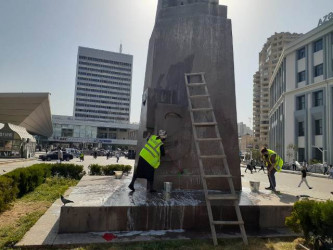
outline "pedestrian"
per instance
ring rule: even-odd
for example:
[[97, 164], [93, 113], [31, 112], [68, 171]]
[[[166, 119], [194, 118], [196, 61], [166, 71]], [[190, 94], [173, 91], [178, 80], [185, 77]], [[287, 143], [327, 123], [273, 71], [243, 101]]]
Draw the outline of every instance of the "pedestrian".
[[61, 163], [63, 159], [63, 153], [60, 147], [58, 150], [58, 159], [59, 163]]
[[149, 136], [147, 142], [140, 152], [138, 164], [133, 176], [131, 183], [128, 187], [133, 191], [135, 191], [134, 184], [137, 178], [143, 178], [147, 179], [147, 189], [151, 192], [156, 192], [153, 187], [154, 179], [154, 175], [155, 169], [159, 168], [160, 162], [160, 158], [165, 155], [165, 151], [163, 143], [167, 137], [166, 131], [160, 129], [158, 136], [154, 135]]
[[324, 169], [323, 174], [326, 175], [324, 174], [328, 173], [328, 165], [325, 161], [323, 165]]
[[120, 156], [119, 152], [118, 150], [116, 154], [117, 162], [118, 163]]
[[329, 178], [332, 178], [333, 180], [333, 166], [331, 165], [330, 164], [330, 168], [329, 175], [330, 173]]
[[94, 155], [94, 159], [97, 159], [97, 151], [95, 150], [93, 154]]
[[262, 169], [265, 175], [265, 166], [263, 161], [261, 161], [260, 164], [261, 167], [259, 171], [258, 171], [259, 173]]
[[306, 165], [304, 165], [301, 171], [302, 175], [302, 177], [301, 181], [298, 186], [299, 188], [304, 181], [305, 183], [309, 189], [311, 189], [313, 188], [309, 186], [306, 178], [307, 169]]
[[110, 156], [110, 151], [107, 151], [106, 157], [107, 159], [108, 160]]
[[84, 161], [84, 156], [83, 152], [81, 152], [80, 157], [80, 162], [83, 161]]
[[46, 150], [46, 155], [48, 152], [48, 148], [46, 146], [45, 152]]
[[251, 164], [250, 162], [248, 165], [247, 163], [247, 166], [245, 170], [245, 174], [247, 171], [248, 170], [252, 171], [251, 172], [251, 174], [253, 174]]
[[296, 165], [295, 160], [293, 160], [292, 167], [293, 171], [296, 171]]
[[253, 160], [251, 160], [250, 165], [251, 163], [251, 168], [256, 172], [257, 172], [256, 169], [256, 162]]
[[265, 163], [265, 164], [267, 167], [267, 172], [270, 185], [271, 186], [264, 188], [267, 190], [271, 190], [275, 192], [276, 190], [276, 186], [275, 173], [281, 171], [283, 165], [283, 161], [281, 157], [275, 152], [273, 150], [267, 149], [266, 147], [261, 150], [261, 154]]

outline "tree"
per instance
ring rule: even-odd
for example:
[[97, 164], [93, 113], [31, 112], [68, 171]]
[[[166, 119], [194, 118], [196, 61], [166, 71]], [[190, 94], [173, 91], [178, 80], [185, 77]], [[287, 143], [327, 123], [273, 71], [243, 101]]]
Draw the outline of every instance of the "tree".
[[295, 152], [297, 152], [298, 148], [298, 146], [294, 144], [290, 143], [287, 147], [287, 156], [290, 163], [291, 159], [295, 159], [296, 161], [295, 157], [296, 159], [295, 155], [296, 156]]

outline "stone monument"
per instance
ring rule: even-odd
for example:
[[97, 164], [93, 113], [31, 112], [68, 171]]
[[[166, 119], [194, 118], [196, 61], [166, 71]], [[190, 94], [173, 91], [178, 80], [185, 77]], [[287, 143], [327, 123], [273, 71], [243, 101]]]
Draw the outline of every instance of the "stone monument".
[[[184, 73], [192, 73], [205, 72], [205, 76], [212, 103], [231, 173], [234, 177], [235, 190], [241, 190], [239, 151], [237, 133], [237, 121], [234, 72], [233, 49], [231, 20], [227, 18], [227, 7], [218, 4], [218, 0], [159, 0], [154, 28], [150, 39], [141, 109], [140, 127], [138, 137], [138, 153], [146, 141], [147, 134], [156, 133], [160, 128], [168, 131], [168, 138], [164, 146], [170, 155], [162, 158], [161, 165], [155, 172], [155, 188], [163, 189], [163, 182], [172, 182], [175, 189], [202, 189], [197, 154], [195, 147], [192, 131], [190, 115], [187, 98]], [[208, 166], [208, 173], [224, 173], [222, 159], [205, 162]], [[229, 187], [226, 180], [218, 179], [210, 182], [209, 189], [229, 190]], [[206, 142], [200, 145], [203, 151], [213, 152], [217, 150], [217, 143]]]

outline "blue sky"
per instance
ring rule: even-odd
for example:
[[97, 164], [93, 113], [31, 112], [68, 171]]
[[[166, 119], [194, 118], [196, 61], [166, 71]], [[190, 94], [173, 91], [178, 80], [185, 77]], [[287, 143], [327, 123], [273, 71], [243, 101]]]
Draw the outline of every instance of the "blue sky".
[[[47, 0], [0, 0], [0, 92], [51, 92], [51, 110], [53, 114], [66, 115], [72, 115], [73, 111], [77, 51], [79, 46], [83, 46], [112, 51], [118, 51], [121, 41], [123, 45], [123, 53], [134, 55], [133, 76], [133, 92], [131, 108], [131, 122], [139, 122], [141, 98], [145, 72], [148, 44], [153, 27], [157, 0], [59, 0], [55, 1]], [[252, 84], [253, 75], [258, 68], [258, 55], [267, 38], [276, 32], [290, 32], [305, 33], [316, 27], [320, 18], [333, 11], [333, 0], [220, 0], [220, 4], [228, 5], [228, 16], [232, 19], [233, 31], [236, 89], [238, 121], [250, 124], [249, 118], [252, 117]]]

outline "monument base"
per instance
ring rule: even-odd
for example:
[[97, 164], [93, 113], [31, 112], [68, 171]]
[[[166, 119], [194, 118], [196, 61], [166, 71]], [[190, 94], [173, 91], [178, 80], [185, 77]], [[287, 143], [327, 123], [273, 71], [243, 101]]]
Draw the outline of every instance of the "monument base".
[[[125, 176], [121, 179], [117, 179], [113, 176], [85, 176], [68, 198], [75, 202], [62, 207], [60, 216], [59, 227], [59, 233], [79, 233], [94, 232], [117, 231], [138, 231], [183, 229], [187, 231], [210, 231], [208, 216], [203, 191], [195, 190], [174, 190], [170, 193], [159, 192], [155, 193], [147, 193], [146, 188], [145, 181], [139, 180], [135, 183], [136, 192], [131, 192], [127, 187], [131, 180], [131, 176]], [[259, 230], [267, 228], [285, 227], [284, 222], [286, 216], [289, 216], [292, 210], [292, 204], [279, 203], [276, 195], [269, 192], [257, 193], [252, 193], [248, 188], [239, 193], [239, 203], [246, 229], [251, 230]], [[212, 204], [213, 211], [216, 220], [236, 220], [236, 215], [233, 206], [216, 202]], [[216, 229], [221, 232], [226, 229], [230, 231], [234, 227], [226, 226], [221, 227]], [[234, 229], [238, 229], [238, 225]]]

